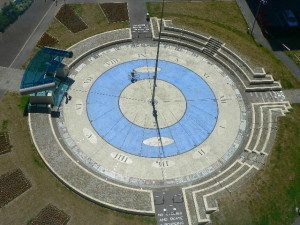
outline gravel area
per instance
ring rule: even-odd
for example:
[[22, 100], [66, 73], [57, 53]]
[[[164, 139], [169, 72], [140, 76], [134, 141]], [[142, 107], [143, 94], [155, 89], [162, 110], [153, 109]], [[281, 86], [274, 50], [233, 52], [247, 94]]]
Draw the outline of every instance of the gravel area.
[[49, 224], [54, 225], [66, 225], [70, 219], [70, 216], [65, 213], [61, 210], [54, 206], [50, 204], [41, 210], [41, 211], [37, 216], [37, 217], [32, 220], [32, 221], [27, 224], [30, 225], [45, 225]]
[[9, 172], [0, 176], [0, 208], [2, 207], [23, 193], [31, 187], [29, 180], [27, 180], [23, 173], [20, 169], [11, 172]]

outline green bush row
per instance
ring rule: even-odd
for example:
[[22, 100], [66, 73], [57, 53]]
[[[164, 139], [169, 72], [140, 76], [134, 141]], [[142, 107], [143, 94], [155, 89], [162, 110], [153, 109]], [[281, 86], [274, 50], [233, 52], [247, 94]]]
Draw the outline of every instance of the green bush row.
[[7, 27], [11, 24], [17, 20], [17, 18], [27, 10], [33, 2], [33, 0], [16, 0], [12, 2], [11, 2], [3, 7], [0, 11], [0, 32], [4, 32]]

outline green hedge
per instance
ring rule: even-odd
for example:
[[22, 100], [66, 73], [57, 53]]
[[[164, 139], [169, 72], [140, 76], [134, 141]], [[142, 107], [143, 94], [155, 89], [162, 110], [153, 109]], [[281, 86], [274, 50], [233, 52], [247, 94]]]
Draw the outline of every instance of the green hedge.
[[33, 2], [33, 0], [16, 0], [13, 2], [11, 2], [3, 7], [0, 12], [0, 32], [4, 32], [7, 27], [11, 24], [17, 20], [17, 18], [27, 10]]

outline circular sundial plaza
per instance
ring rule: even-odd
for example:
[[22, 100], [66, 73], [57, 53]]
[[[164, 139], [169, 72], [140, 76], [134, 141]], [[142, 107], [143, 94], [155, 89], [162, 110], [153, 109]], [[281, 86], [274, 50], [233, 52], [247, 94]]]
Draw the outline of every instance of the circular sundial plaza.
[[[74, 52], [74, 58], [64, 62], [70, 66], [70, 76], [74, 81], [67, 93], [73, 98], [61, 104], [59, 117], [54, 118], [48, 115], [30, 114], [29, 120], [34, 141], [42, 157], [51, 170], [65, 183], [80, 194], [94, 201], [116, 209], [153, 215], [155, 199], [153, 191], [160, 188], [178, 187], [182, 191], [188, 218], [190, 224], [209, 221], [209, 214], [217, 209], [217, 199], [225, 188], [230, 191], [234, 190], [248, 179], [263, 165], [272, 145], [276, 132], [276, 118], [284, 114], [291, 107], [284, 99], [280, 84], [262, 70], [252, 70], [247, 63], [221, 43], [210, 37], [207, 37], [174, 27], [170, 21], [164, 21], [157, 72], [156, 90], [153, 96], [155, 65], [157, 49], [157, 19], [151, 18], [151, 24], [153, 39], [132, 41], [129, 29], [118, 30], [97, 35], [78, 43], [69, 49]], [[259, 100], [265, 91], [273, 98]]]

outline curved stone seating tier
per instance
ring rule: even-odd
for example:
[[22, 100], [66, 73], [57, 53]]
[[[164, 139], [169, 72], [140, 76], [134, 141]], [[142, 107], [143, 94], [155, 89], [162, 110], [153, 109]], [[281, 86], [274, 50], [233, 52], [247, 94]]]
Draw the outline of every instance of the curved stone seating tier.
[[34, 114], [30, 113], [28, 117], [29, 121], [30, 129], [33, 141], [40, 155], [48, 167], [54, 174], [59, 179], [69, 187], [82, 196], [94, 202], [116, 210], [141, 214], [154, 214], [154, 204], [152, 191], [148, 190], [137, 189], [117, 184], [109, 181], [97, 175], [97, 176], [77, 163], [67, 152], [56, 136], [55, 133], [51, 117], [49, 114]]
[[[231, 50], [228, 48], [221, 42], [211, 37], [207, 37], [203, 35], [187, 30], [178, 28], [173, 25], [171, 20], [164, 20], [164, 25], [163, 34], [166, 34], [165, 30], [175, 31], [178, 36], [178, 33], [185, 34], [189, 36], [194, 37], [198, 40], [198, 44], [201, 43], [205, 46], [210, 46], [214, 48], [217, 47], [217, 50], [218, 48], [220, 52], [222, 52], [229, 57], [234, 61], [242, 68], [246, 71], [249, 70], [249, 75], [253, 75], [253, 77], [257, 77], [258, 78], [262, 77], [266, 77], [266, 73], [264, 69], [262, 68], [256, 68], [257, 71], [255, 71], [239, 56]], [[272, 75], [267, 75], [268, 79], [272, 79]]]
[[164, 30], [171, 31], [173, 31], [177, 33], [185, 34], [187, 35], [195, 38], [202, 41], [203, 43], [207, 43], [211, 38], [212, 37], [207, 37], [204, 35], [194, 32], [184, 29], [178, 28], [174, 26], [171, 20], [164, 20]]
[[265, 77], [255, 78], [253, 77], [253, 73], [250, 74], [249, 70], [248, 73], [246, 71], [244, 66], [240, 64], [240, 62], [233, 59], [227, 55], [225, 55], [220, 49], [217, 56], [225, 63], [227, 62], [227, 65], [230, 65], [230, 67], [236, 69], [235, 71], [239, 72], [238, 73], [238, 74], [242, 74], [243, 76], [242, 78], [247, 85], [258, 84], [273, 84], [274, 82], [273, 77], [270, 75], [265, 75]]
[[[163, 21], [163, 27], [161, 35], [161, 40], [167, 42], [184, 46], [189, 47], [193, 49], [210, 57], [210, 58], [230, 71], [230, 73], [239, 79], [243, 85], [246, 91], [267, 91], [271, 90], [276, 91], [282, 88], [279, 82], [275, 81], [271, 75], [266, 74], [263, 68], [260, 69], [260, 71], [255, 71], [240, 57], [232, 51], [226, 47], [223, 43], [211, 37], [206, 37], [203, 35], [192, 32], [184, 29], [176, 28], [169, 19], [168, 21]], [[154, 40], [158, 40], [158, 36], [160, 24], [158, 18], [151, 18], [151, 26], [153, 30], [152, 32]]]
[[246, 151], [250, 152], [254, 152], [259, 154], [263, 154], [268, 155], [267, 151], [267, 147], [271, 135], [275, 135], [276, 128], [276, 124], [278, 116], [284, 116], [288, 111], [291, 107], [289, 102], [267, 102], [263, 103], [252, 103], [252, 123], [250, 136], [245, 148]]
[[239, 189], [250, 179], [254, 176], [257, 171], [257, 169], [253, 166], [249, 167], [244, 167], [243, 170], [244, 173], [232, 182], [225, 186], [220, 189], [219, 189], [212, 193], [203, 196], [203, 199], [205, 207], [207, 213], [210, 212], [216, 211], [218, 208], [218, 204], [216, 199], [218, 199], [223, 196], [225, 191], [226, 192], [230, 193], [235, 191]]
[[250, 165], [240, 160], [238, 160], [225, 170], [219, 174], [212, 178], [206, 181], [189, 187], [183, 188], [183, 192], [185, 199], [188, 217], [191, 224], [204, 224], [211, 221], [210, 220], [209, 214], [217, 210], [218, 207], [216, 199], [221, 196], [224, 191], [228, 191], [228, 187], [233, 191], [237, 185], [240, 185], [252, 176], [254, 172], [258, 170], [257, 166]]
[[[267, 74], [266, 73], [264, 69], [265, 68], [257, 68], [255, 69], [259, 71], [254, 71], [243, 59], [231, 50], [224, 45], [222, 45], [220, 51], [222, 52], [229, 57], [231, 57], [239, 66], [244, 68], [245, 72], [247, 69], [249, 73], [255, 77], [259, 78], [262, 77], [266, 77]], [[271, 75], [267, 75], [271, 78], [273, 77]]]
[[62, 62], [70, 67], [72, 67], [73, 66], [82, 59], [93, 52], [106, 47], [116, 44], [132, 41], [132, 37], [130, 28], [123, 28], [125, 29], [120, 29], [107, 32], [98, 34], [83, 40], [68, 48], [68, 51], [72, 51], [73, 53], [73, 57], [71, 58], [65, 58]]

